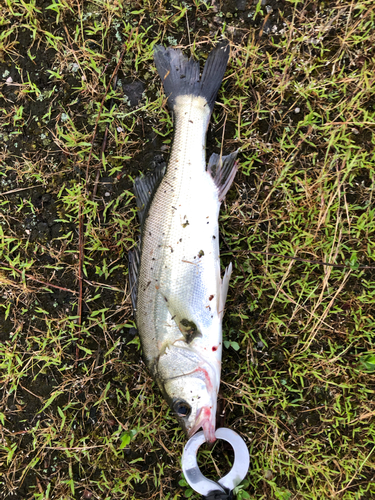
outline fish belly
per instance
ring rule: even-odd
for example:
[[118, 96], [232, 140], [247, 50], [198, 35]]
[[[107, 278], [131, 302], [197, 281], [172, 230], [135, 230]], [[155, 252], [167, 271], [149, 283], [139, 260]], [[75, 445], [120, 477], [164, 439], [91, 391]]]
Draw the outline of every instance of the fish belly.
[[206, 170], [204, 154], [206, 129], [209, 117], [200, 98], [189, 97], [187, 102], [183, 101], [175, 119], [176, 127], [175, 138], [170, 161], [165, 175], [155, 194], [143, 227], [137, 303], [137, 320], [146, 362], [152, 372], [156, 360], [169, 345], [189, 339], [188, 335], [196, 326], [197, 343], [219, 343], [221, 339], [221, 328], [216, 328], [217, 332], [212, 332], [212, 325], [218, 322], [218, 304], [221, 282], [220, 275], [218, 217], [220, 205], [217, 189], [211, 176]]

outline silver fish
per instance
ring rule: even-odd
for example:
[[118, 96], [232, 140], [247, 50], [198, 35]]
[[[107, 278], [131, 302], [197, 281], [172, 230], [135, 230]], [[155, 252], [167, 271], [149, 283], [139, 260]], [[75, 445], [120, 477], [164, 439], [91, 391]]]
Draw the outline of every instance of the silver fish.
[[173, 113], [175, 132], [169, 163], [165, 172], [159, 169], [150, 176], [139, 178], [134, 182], [141, 227], [140, 245], [129, 254], [129, 271], [133, 306], [146, 364], [180, 423], [189, 437], [202, 427], [207, 441], [215, 441], [215, 429], [217, 398], [220, 382], [222, 347], [222, 323], [224, 308], [232, 266], [227, 267], [222, 280], [220, 269], [218, 217], [221, 202], [229, 189], [237, 171], [236, 152], [224, 157], [213, 153], [206, 169], [205, 154], [206, 133], [216, 96], [226, 69], [229, 56], [229, 44], [222, 44], [211, 52], [200, 77], [199, 63], [185, 57], [180, 50], [155, 46], [154, 60], [168, 99], [168, 105]]

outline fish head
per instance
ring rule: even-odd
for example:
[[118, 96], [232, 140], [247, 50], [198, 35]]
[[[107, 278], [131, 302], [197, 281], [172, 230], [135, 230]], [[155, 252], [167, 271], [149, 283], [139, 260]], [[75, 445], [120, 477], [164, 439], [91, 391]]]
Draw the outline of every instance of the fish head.
[[217, 396], [219, 385], [215, 379], [217, 378], [212, 369], [206, 363], [202, 366], [199, 366], [191, 373], [166, 380], [164, 384], [164, 392], [171, 408], [177, 417], [181, 426], [189, 438], [202, 427], [206, 441], [211, 443], [215, 441], [216, 412], [217, 404]]
[[217, 399], [220, 382], [221, 361], [212, 355], [208, 356], [206, 350], [201, 351], [194, 347], [182, 343], [174, 342], [164, 347], [155, 367], [154, 374], [162, 391], [172, 410], [176, 415], [181, 426], [189, 438], [202, 427], [207, 442], [215, 442], [215, 434]]

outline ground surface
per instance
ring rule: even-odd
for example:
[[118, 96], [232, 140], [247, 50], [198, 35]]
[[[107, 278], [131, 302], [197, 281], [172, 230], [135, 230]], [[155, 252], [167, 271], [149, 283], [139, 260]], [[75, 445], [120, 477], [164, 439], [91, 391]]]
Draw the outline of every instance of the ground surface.
[[[372, 0], [345, 1], [251, 0], [200, 2], [128, 1], [16, 0], [3, 2], [0, 11], [0, 337], [1, 388], [0, 413], [0, 499], [180, 499], [192, 494], [180, 475], [180, 459], [185, 439], [144, 367], [131, 313], [127, 275], [127, 251], [133, 247], [139, 231], [131, 182], [140, 171], [146, 173], [167, 160], [173, 133], [161, 86], [152, 59], [153, 44], [180, 45], [202, 62], [222, 33], [231, 41], [231, 58], [208, 134], [208, 153], [241, 149], [239, 174], [223, 206], [221, 221], [223, 265], [234, 264], [224, 328], [225, 337], [219, 423], [236, 430], [245, 438], [251, 453], [251, 468], [238, 499], [369, 499], [375, 497], [374, 448], [375, 385], [374, 314], [375, 290], [374, 150], [375, 94], [374, 70], [375, 10]], [[222, 475], [229, 469], [230, 453], [220, 442], [212, 453], [203, 449], [199, 459], [205, 474]], [[111, 76], [118, 75], [116, 91]]]

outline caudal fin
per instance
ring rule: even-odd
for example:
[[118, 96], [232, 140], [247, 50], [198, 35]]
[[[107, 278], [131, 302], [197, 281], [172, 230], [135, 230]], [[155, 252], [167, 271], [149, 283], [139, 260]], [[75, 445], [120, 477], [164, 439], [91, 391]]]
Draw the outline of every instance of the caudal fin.
[[229, 57], [229, 43], [225, 42], [220, 44], [212, 50], [207, 59], [201, 78], [199, 63], [186, 57], [180, 49], [166, 48], [157, 44], [154, 49], [154, 60], [156, 67], [164, 86], [164, 90], [168, 98], [168, 105], [172, 111], [175, 104], [176, 97], [182, 95], [188, 95], [201, 96], [206, 100], [212, 112], [217, 93], [220, 87], [227, 65]]

